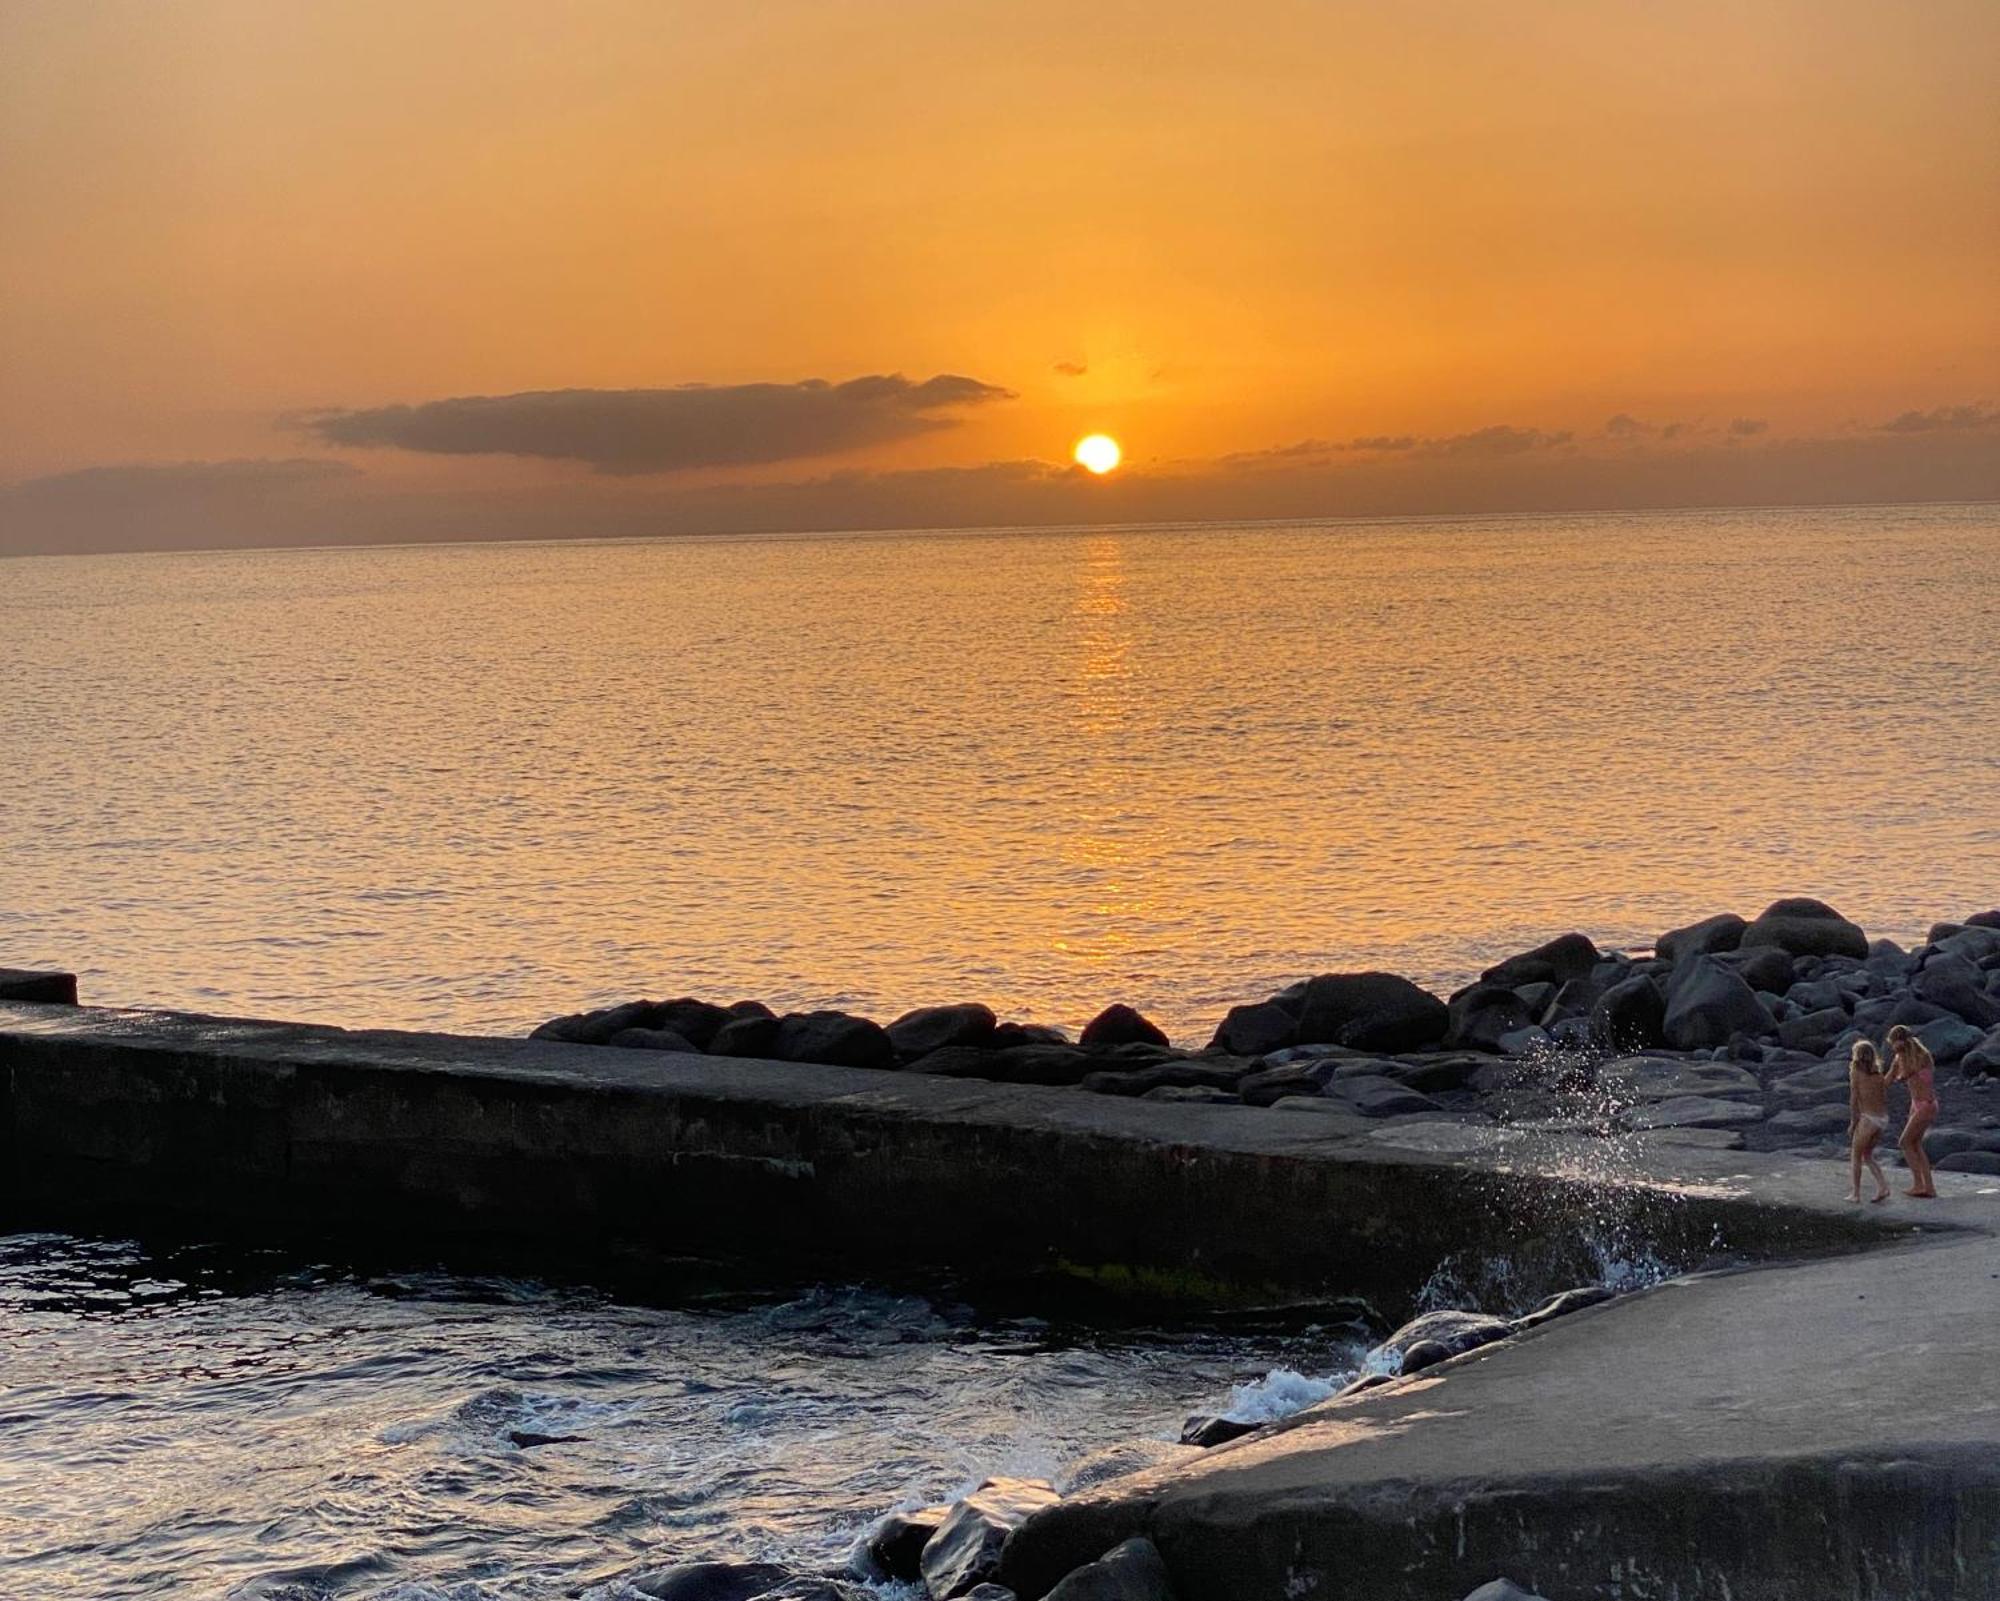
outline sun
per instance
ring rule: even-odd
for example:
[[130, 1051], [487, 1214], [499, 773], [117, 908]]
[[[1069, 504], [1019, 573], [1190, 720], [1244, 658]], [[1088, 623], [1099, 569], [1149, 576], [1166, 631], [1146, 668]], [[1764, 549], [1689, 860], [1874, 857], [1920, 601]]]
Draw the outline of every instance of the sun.
[[1093, 474], [1102, 475], [1110, 472], [1119, 466], [1123, 453], [1118, 442], [1108, 434], [1096, 433], [1080, 439], [1076, 444], [1073, 452], [1074, 460]]

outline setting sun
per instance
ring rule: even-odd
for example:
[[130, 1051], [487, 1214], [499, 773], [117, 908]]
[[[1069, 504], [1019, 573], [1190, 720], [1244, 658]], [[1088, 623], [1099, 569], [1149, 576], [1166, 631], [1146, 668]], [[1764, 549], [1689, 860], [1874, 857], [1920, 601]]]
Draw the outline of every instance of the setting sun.
[[1122, 453], [1119, 443], [1109, 435], [1097, 433], [1078, 440], [1073, 453], [1075, 461], [1092, 473], [1100, 475], [1110, 472], [1120, 464]]

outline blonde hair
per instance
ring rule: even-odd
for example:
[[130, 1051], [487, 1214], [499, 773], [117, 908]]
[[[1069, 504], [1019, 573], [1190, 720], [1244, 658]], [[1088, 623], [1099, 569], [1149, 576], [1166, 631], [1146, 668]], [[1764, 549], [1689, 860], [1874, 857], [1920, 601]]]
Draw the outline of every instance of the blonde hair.
[[1851, 1048], [1850, 1059], [1850, 1067], [1871, 1074], [1879, 1074], [1881, 1070], [1881, 1062], [1877, 1048], [1872, 1042], [1864, 1038], [1854, 1042]]
[[1897, 1048], [1910, 1041], [1914, 1038], [1913, 1032], [1906, 1024], [1895, 1024], [1889, 1030], [1887, 1036], [1887, 1043], [1893, 1048]]

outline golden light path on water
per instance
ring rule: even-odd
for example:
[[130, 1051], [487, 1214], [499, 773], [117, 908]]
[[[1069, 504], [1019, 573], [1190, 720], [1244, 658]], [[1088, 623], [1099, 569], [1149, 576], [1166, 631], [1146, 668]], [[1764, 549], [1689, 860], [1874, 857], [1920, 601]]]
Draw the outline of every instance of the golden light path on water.
[[2000, 703], [1989, 647], [2000, 619], [2000, 516], [1990, 507], [1855, 510], [311, 551], [0, 562], [0, 953], [80, 969], [90, 998], [360, 1023], [513, 1030], [589, 1002], [677, 993], [896, 1012], [959, 997], [1074, 1028], [1111, 999], [1133, 1002], [1197, 1045], [1228, 1006], [1316, 970], [1385, 967], [1449, 989], [1501, 955], [1575, 926], [1607, 944], [1642, 944], [1678, 921], [1805, 891], [1899, 940], [1991, 901], [2000, 876], [2000, 817], [1991, 804]]

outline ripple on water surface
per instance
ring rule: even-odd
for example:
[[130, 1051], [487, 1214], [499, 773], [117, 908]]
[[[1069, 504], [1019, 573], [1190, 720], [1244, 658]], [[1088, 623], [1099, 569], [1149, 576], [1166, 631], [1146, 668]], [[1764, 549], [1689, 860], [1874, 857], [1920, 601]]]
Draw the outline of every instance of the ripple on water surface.
[[508, 1601], [559, 1597], [635, 1563], [722, 1555], [835, 1565], [876, 1514], [949, 1496], [990, 1472], [1051, 1476], [1089, 1449], [1141, 1436], [1173, 1437], [1191, 1410], [1275, 1403], [1255, 1386], [1272, 1369], [1287, 1399], [1353, 1362], [1357, 1333], [1348, 1327], [1266, 1333], [1063, 1334], [1035, 1321], [979, 1319], [955, 1303], [841, 1286], [766, 1298], [716, 1294], [661, 1309], [528, 1282], [427, 1273], [377, 1277], [194, 1249], [154, 1255], [128, 1243], [21, 1234], [0, 1243], [0, 1594], [76, 1601], [163, 1595], [269, 1601]]

